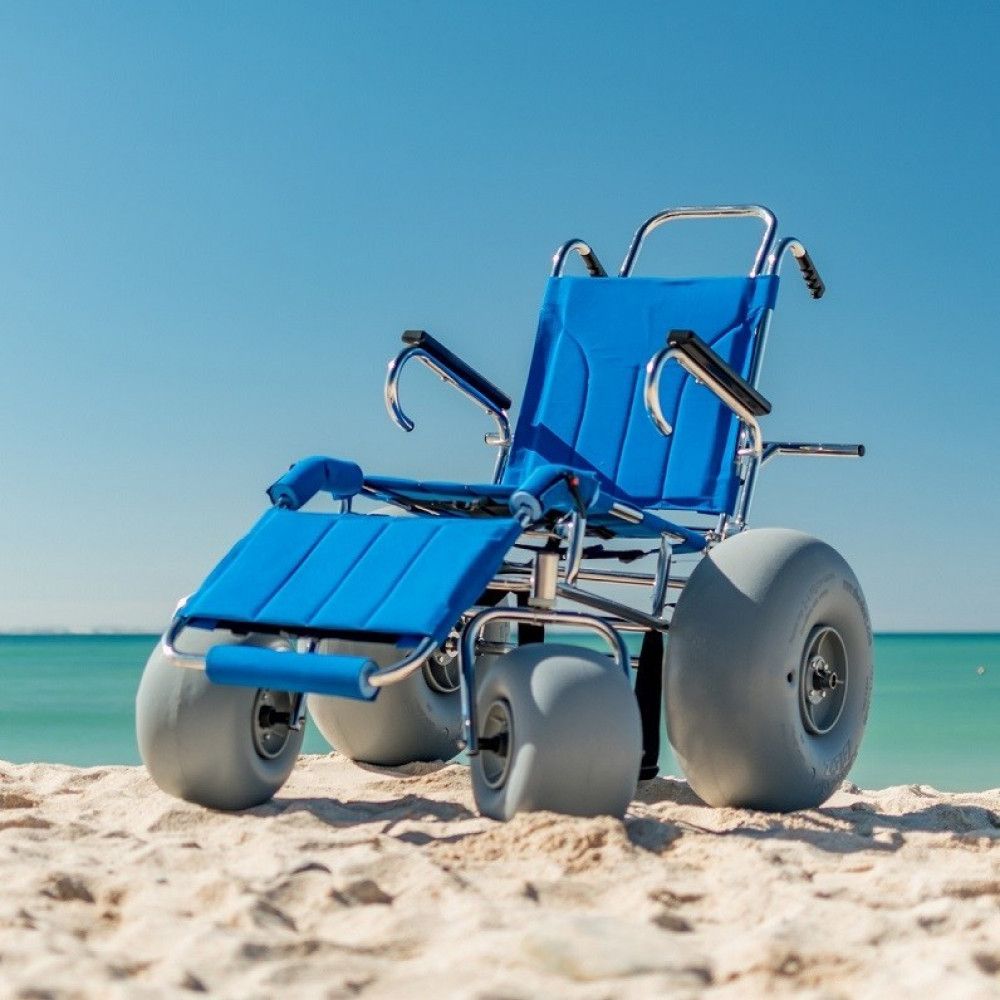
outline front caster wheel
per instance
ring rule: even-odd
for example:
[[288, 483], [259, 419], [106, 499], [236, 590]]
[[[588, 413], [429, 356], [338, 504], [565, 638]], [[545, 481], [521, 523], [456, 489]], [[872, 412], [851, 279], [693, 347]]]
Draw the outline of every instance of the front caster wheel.
[[517, 812], [547, 810], [576, 816], [624, 815], [635, 789], [641, 758], [641, 724], [635, 696], [624, 673], [610, 658], [582, 648], [566, 645], [542, 644], [524, 646], [494, 660], [483, 670], [477, 685], [478, 723], [481, 751], [470, 760], [475, 803], [482, 814], [505, 822]]
[[756, 529], [736, 536], [715, 547], [695, 568], [677, 603], [667, 643], [664, 696], [669, 740], [694, 791], [709, 804], [784, 811], [816, 807], [828, 798], [848, 773], [858, 751], [868, 715], [873, 674], [871, 628], [859, 583], [843, 558], [826, 543], [788, 529]]
[[[286, 781], [299, 754], [304, 732], [289, 727], [295, 696], [285, 692], [216, 685], [201, 670], [178, 667], [167, 660], [159, 643], [147, 662], [136, 698], [136, 730], [141, 757], [155, 783], [165, 792], [195, 804], [222, 810], [241, 810], [268, 801]], [[182, 642], [183, 650], [203, 654], [215, 644], [240, 641], [230, 633], [187, 631]]]

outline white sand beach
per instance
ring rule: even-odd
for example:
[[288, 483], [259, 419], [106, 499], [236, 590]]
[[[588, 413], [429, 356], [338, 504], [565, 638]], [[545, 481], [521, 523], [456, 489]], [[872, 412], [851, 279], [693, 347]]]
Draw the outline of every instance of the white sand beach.
[[946, 795], [920, 785], [867, 793], [846, 785], [823, 809], [783, 816], [707, 808], [678, 780], [647, 782], [624, 822], [530, 813], [504, 825], [476, 816], [464, 767], [423, 765], [395, 771], [360, 767], [334, 755], [304, 757], [277, 800], [244, 814], [224, 815], [181, 803], [159, 792], [141, 768], [0, 764], [0, 996], [22, 998], [213, 996], [508, 998], [798, 995], [816, 997], [950, 996], [967, 998], [1000, 996], [1000, 791]]

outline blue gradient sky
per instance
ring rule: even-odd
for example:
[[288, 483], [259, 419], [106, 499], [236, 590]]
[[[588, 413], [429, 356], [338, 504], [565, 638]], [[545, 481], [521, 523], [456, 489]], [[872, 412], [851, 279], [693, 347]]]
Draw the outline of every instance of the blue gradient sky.
[[[830, 540], [856, 567], [879, 629], [1000, 629], [1000, 546], [996, 533], [1000, 294], [993, 257], [998, 227], [1000, 7], [993, 4], [611, 4], [579, 3], [3, 4], [0, 21], [0, 628], [156, 627], [264, 506], [263, 487], [295, 457], [319, 451], [353, 457], [372, 470], [481, 480], [490, 468], [485, 418], [425, 373], [412, 372], [405, 393], [419, 429], [408, 437], [388, 422], [380, 400], [384, 366], [405, 326], [429, 328], [516, 396], [525, 372], [550, 252], [569, 235], [589, 238], [606, 262], [617, 262], [641, 219], [670, 204], [761, 201], [810, 246], [830, 288], [815, 304], [797, 280], [785, 282], [761, 385], [774, 404], [767, 436], [867, 442], [870, 456], [860, 463], [778, 460], [762, 475], [754, 523], [795, 525]], [[743, 270], [750, 230], [690, 226], [656, 234], [645, 270]]]

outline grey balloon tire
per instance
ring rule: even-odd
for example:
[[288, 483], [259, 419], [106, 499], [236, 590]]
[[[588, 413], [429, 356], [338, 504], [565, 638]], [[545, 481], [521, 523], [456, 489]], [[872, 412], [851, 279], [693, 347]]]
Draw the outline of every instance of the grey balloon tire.
[[[234, 812], [267, 802], [287, 781], [299, 754], [304, 732], [289, 731], [284, 745], [274, 757], [263, 757], [255, 748], [253, 734], [253, 711], [258, 689], [215, 685], [201, 670], [179, 667], [167, 660], [159, 643], [147, 662], [136, 697], [136, 731], [140, 754], [149, 774], [160, 789], [183, 800], [214, 809]], [[190, 629], [182, 641], [183, 649], [201, 653], [219, 642], [241, 642], [229, 633], [200, 633]]]
[[608, 657], [579, 647], [557, 644], [526, 645], [493, 660], [477, 679], [477, 703], [480, 721], [486, 719], [494, 703], [502, 703], [511, 720], [509, 764], [500, 782], [497, 769], [488, 774], [483, 753], [471, 758], [472, 783], [476, 805], [482, 814], [505, 822], [519, 812], [543, 810], [578, 816], [623, 815], [634, 795], [641, 756], [641, 723], [633, 691], [624, 673]]
[[[709, 804], [786, 812], [820, 805], [835, 791], [855, 760], [867, 720], [873, 676], [871, 627], [861, 588], [846, 561], [831, 546], [802, 533], [785, 529], [758, 529], [742, 533], [718, 545], [697, 565], [679, 598], [671, 624], [666, 654], [664, 693], [668, 736], [693, 791]], [[801, 672], [808, 643], [819, 627], [833, 628], [843, 642], [848, 664], [842, 711], [828, 731], [818, 734], [808, 730], [800, 703]]]

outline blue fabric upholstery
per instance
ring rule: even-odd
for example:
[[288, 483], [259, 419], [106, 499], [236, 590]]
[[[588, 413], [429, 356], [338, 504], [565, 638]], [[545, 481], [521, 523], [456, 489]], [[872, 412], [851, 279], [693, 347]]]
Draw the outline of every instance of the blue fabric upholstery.
[[663, 375], [661, 397], [664, 413], [675, 429], [671, 437], [661, 437], [646, 413], [642, 398], [645, 363], [663, 346], [670, 329], [692, 329], [741, 375], [748, 376], [756, 325], [777, 297], [777, 277], [732, 277], [687, 279], [558, 277], [550, 279], [543, 302], [536, 342], [504, 484], [519, 487], [539, 465], [554, 464], [596, 474], [605, 490], [636, 507], [667, 507], [715, 514], [732, 511], [738, 486], [734, 461], [737, 420], [706, 388], [697, 385], [679, 366], [669, 366]]
[[329, 492], [334, 498], [345, 499], [357, 495], [363, 485], [363, 475], [359, 466], [353, 462], [321, 456], [312, 456], [294, 463], [287, 472], [268, 488], [267, 493], [273, 504], [281, 504], [295, 511], [303, 506], [319, 491]]
[[514, 519], [405, 518], [370, 515], [312, 513], [271, 508], [219, 564], [181, 610], [184, 620], [203, 627], [210, 622], [234, 622], [294, 628], [382, 633], [402, 637], [432, 637], [441, 642], [463, 612], [480, 597], [521, 529]]
[[377, 664], [367, 658], [310, 653], [283, 652], [271, 649], [246, 645], [218, 645], [209, 650], [206, 657], [206, 674], [213, 683], [255, 688], [259, 687], [288, 691], [330, 695], [358, 700], [373, 700], [378, 691], [367, 680], [378, 668]]

